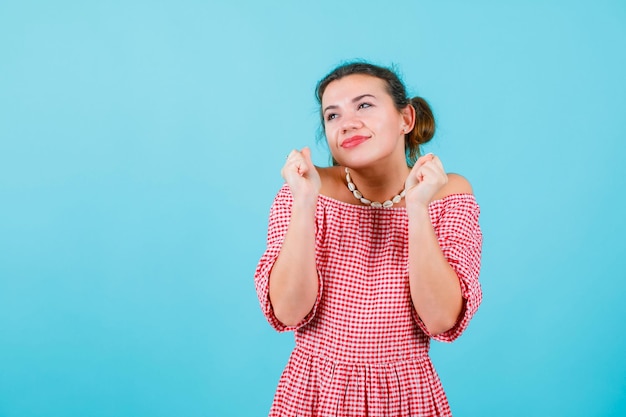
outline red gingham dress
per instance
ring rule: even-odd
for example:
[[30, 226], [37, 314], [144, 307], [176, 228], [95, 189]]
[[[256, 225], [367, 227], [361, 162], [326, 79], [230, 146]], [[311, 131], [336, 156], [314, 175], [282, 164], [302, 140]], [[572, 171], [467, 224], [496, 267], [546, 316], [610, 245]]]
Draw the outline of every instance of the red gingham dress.
[[481, 302], [482, 294], [478, 279], [480, 264], [482, 237], [478, 221], [479, 207], [472, 194], [454, 194], [431, 203], [429, 207], [430, 218], [445, 256], [459, 277], [464, 299], [463, 311], [456, 325], [445, 333], [435, 336], [430, 335], [413, 308], [408, 281], [408, 220], [406, 209], [401, 207], [377, 208], [348, 204], [323, 195], [319, 195], [316, 211], [316, 261], [320, 284], [317, 300], [310, 314], [298, 326], [286, 327], [275, 318], [269, 299], [269, 274], [279, 252], [288, 226], [293, 199], [287, 184], [278, 192], [270, 211], [267, 247], [258, 264], [255, 274], [255, 283], [262, 310], [271, 325], [278, 331], [294, 331], [296, 345], [281, 376], [269, 415], [278, 417], [383, 416], [450, 416], [451, 412], [444, 391], [428, 355], [430, 338], [450, 343], [463, 332]]

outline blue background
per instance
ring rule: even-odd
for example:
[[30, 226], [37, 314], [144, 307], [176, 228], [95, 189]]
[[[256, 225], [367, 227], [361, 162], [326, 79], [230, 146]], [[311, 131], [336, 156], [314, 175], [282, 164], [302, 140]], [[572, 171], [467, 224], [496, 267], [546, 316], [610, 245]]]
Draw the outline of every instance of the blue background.
[[279, 171], [290, 149], [311, 145], [317, 165], [328, 164], [327, 148], [316, 140], [318, 122], [313, 92], [316, 82], [342, 60], [357, 58], [399, 67], [411, 92], [428, 98], [439, 120], [438, 134], [425, 150], [438, 153], [448, 171], [463, 173], [471, 181], [482, 208], [484, 301], [469, 329], [455, 344], [433, 344], [432, 356], [456, 416], [617, 416], [626, 414], [626, 223], [625, 219], [626, 61], [626, 1], [392, 1], [168, 1], [4, 1], [0, 2], [0, 416], [262, 416], [267, 414], [277, 381], [293, 344], [293, 334], [275, 334], [261, 315], [253, 284], [253, 271], [264, 248], [268, 209], [282, 181]]

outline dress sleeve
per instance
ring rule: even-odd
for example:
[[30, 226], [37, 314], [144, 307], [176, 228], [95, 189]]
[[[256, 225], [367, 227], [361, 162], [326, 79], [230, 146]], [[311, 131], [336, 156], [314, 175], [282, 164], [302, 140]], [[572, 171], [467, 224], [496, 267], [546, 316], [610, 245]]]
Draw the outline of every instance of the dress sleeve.
[[463, 300], [463, 306], [462, 311], [454, 327], [443, 333], [435, 335], [429, 333], [422, 321], [418, 318], [418, 323], [424, 332], [435, 340], [446, 342], [451, 342], [458, 338], [467, 327], [471, 319], [477, 310], [482, 300], [482, 290], [478, 279], [480, 270], [482, 245], [482, 234], [479, 224], [480, 209], [473, 195], [469, 194], [455, 194], [438, 201], [431, 203], [431, 220], [441, 248], [445, 257], [459, 278]]
[[287, 184], [284, 184], [276, 196], [270, 210], [268, 226], [266, 249], [259, 261], [255, 273], [254, 278], [256, 290], [262, 311], [271, 326], [278, 331], [282, 332], [296, 330], [310, 322], [314, 316], [320, 301], [322, 290], [322, 284], [320, 280], [317, 299], [311, 311], [301, 322], [294, 326], [286, 326], [277, 319], [274, 313], [269, 296], [269, 277], [272, 269], [279, 255], [287, 230], [291, 216], [291, 210], [293, 203], [293, 199], [291, 193]]

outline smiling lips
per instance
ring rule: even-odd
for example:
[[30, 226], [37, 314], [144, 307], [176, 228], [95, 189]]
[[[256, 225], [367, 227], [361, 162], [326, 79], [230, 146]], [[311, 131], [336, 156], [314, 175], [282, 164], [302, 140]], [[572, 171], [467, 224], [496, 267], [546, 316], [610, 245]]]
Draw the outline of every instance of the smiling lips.
[[346, 139], [341, 143], [341, 147], [347, 149], [355, 147], [367, 140], [370, 137], [357, 135]]

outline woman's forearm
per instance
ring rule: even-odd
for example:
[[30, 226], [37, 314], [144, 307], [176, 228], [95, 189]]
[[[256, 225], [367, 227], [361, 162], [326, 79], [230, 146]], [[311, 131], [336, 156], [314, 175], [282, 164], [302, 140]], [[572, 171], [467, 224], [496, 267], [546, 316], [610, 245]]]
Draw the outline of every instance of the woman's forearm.
[[287, 326], [294, 326], [303, 320], [313, 307], [317, 298], [319, 287], [315, 258], [315, 204], [299, 204], [294, 201], [289, 226], [278, 257], [271, 271], [269, 281], [269, 296], [275, 316], [282, 323]]
[[430, 219], [427, 206], [408, 210], [409, 224], [409, 270], [410, 290], [413, 303], [420, 318], [431, 334], [435, 335], [445, 332], [454, 326], [462, 310], [463, 302], [460, 284], [458, 277], [445, 258], [439, 244]]

